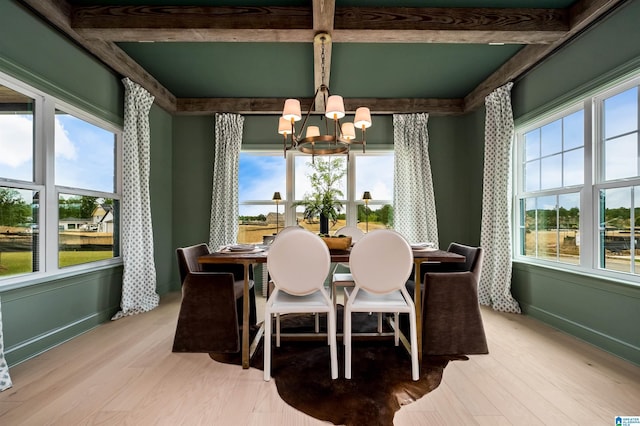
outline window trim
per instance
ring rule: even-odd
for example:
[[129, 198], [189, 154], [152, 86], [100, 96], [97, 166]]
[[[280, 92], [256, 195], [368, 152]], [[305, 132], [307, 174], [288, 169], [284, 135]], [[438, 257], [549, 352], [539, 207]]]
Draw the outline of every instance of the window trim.
[[[640, 185], [640, 176], [632, 178], [620, 179], [608, 182], [603, 180], [602, 147], [599, 136], [602, 135], [603, 100], [634, 87], [640, 85], [640, 69], [637, 68], [621, 77], [614, 78], [596, 88], [591, 87], [587, 92], [578, 97], [574, 97], [561, 104], [554, 104], [551, 111], [538, 111], [537, 116], [528, 115], [526, 120], [516, 125], [514, 135], [514, 149], [512, 149], [512, 177], [514, 181], [512, 192], [512, 260], [519, 263], [530, 264], [547, 268], [572, 272], [584, 275], [594, 276], [634, 286], [640, 286], [640, 274], [636, 274], [599, 268], [599, 191], [602, 189]], [[523, 149], [522, 136], [533, 129], [538, 128], [575, 112], [580, 109], [584, 109], [584, 184], [546, 190], [527, 192], [523, 190]], [[581, 185], [580, 195], [580, 264], [564, 263], [526, 256], [520, 254], [521, 239], [519, 218], [520, 214], [520, 200], [529, 197], [537, 197], [572, 192]], [[640, 125], [640, 100], [637, 114]]]
[[[52, 280], [81, 274], [115, 266], [122, 265], [121, 246], [117, 252], [121, 254], [111, 258], [60, 268], [58, 264], [58, 196], [60, 192], [117, 199], [122, 203], [123, 128], [79, 108], [54, 96], [39, 90], [5, 73], [0, 71], [0, 84], [34, 99], [33, 166], [33, 179], [29, 181], [4, 178], [0, 177], [0, 186], [41, 192], [38, 222], [42, 231], [38, 254], [40, 261], [39, 270], [25, 273], [0, 277], [0, 289], [4, 290], [24, 287]], [[61, 110], [91, 124], [114, 134], [115, 140], [114, 166], [115, 172], [113, 193], [66, 187], [55, 185], [55, 109]]]

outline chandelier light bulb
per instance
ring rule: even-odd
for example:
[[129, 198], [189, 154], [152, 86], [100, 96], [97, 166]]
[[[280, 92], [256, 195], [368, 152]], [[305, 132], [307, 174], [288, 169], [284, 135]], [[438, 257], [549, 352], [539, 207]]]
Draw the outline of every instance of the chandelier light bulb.
[[291, 123], [287, 118], [281, 117], [279, 119], [278, 133], [286, 136], [287, 134], [291, 134]]
[[290, 121], [298, 121], [302, 119], [300, 101], [296, 99], [287, 99], [284, 106], [283, 113], [282, 117]]
[[342, 137], [345, 139], [350, 140], [354, 140], [355, 138], [355, 130], [354, 123], [348, 122], [342, 124]]
[[320, 130], [318, 126], [308, 126], [306, 133], [306, 138], [320, 136]]
[[355, 127], [362, 129], [371, 127], [372, 124], [370, 110], [366, 107], [360, 107], [356, 110], [354, 122]]
[[326, 117], [334, 120], [343, 118], [345, 115], [345, 111], [344, 104], [342, 96], [336, 95], [332, 95], [328, 98], [327, 102], [325, 115]]

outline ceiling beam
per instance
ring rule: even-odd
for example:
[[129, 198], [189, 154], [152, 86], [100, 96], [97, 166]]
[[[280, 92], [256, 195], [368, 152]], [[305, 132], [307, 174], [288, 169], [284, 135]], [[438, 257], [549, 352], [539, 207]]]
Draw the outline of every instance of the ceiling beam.
[[[393, 99], [381, 98], [349, 98], [344, 100], [347, 114], [353, 114], [358, 106], [367, 105], [374, 114], [410, 113], [419, 112], [428, 112], [433, 116], [460, 115], [464, 110], [464, 99], [438, 99], [404, 98]], [[210, 114], [222, 112], [234, 112], [242, 114], [281, 114], [285, 98], [177, 98], [176, 114], [183, 115], [195, 115]], [[311, 106], [313, 98], [300, 99], [302, 109], [308, 111]]]
[[571, 27], [568, 32], [555, 42], [547, 45], [532, 45], [526, 46], [493, 73], [465, 97], [465, 112], [473, 111], [484, 103], [485, 97], [495, 89], [515, 79], [524, 74], [566, 42], [617, 6], [621, 5], [627, 0], [580, 0], [569, 8], [569, 20]]
[[[309, 42], [322, 26], [330, 29], [334, 42], [391, 43], [507, 43], [530, 44], [552, 43], [568, 31], [570, 23], [565, 9], [477, 8], [335, 7], [335, 0], [313, 0], [313, 8], [301, 7], [244, 6], [232, 7], [177, 6], [90, 6], [73, 8], [71, 27], [88, 39], [100, 39], [118, 42], [129, 41], [140, 41], [287, 42]], [[335, 8], [334, 19], [329, 16], [330, 10]]]
[[131, 79], [149, 91], [155, 97], [154, 102], [159, 106], [169, 112], [175, 112], [176, 97], [163, 86], [150, 74], [136, 62], [132, 59], [113, 42], [100, 40], [87, 40], [70, 26], [72, 6], [65, 0], [52, 0], [48, 1], [34, 0], [21, 0], [52, 24], [82, 46], [116, 72]]

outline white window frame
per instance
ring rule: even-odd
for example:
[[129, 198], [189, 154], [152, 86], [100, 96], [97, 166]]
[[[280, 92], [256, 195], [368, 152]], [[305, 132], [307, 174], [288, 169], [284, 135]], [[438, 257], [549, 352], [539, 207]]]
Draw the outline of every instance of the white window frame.
[[[111, 198], [119, 201], [122, 209], [122, 150], [123, 132], [122, 128], [92, 115], [72, 105], [44, 92], [38, 90], [19, 80], [0, 72], [0, 84], [32, 98], [34, 102], [34, 117], [33, 181], [21, 181], [0, 177], [0, 186], [36, 191], [40, 192], [40, 199], [38, 223], [40, 231], [39, 258], [39, 271], [0, 277], [0, 288], [11, 288], [34, 284], [49, 279], [78, 274], [84, 272], [122, 264], [121, 255], [107, 259], [60, 268], [58, 264], [59, 260], [58, 249], [58, 198], [60, 193]], [[115, 180], [113, 193], [65, 187], [55, 185], [55, 109], [63, 111], [114, 134], [116, 147], [115, 158]], [[121, 254], [121, 247], [117, 247], [117, 252]]]
[[[640, 84], [640, 70], [636, 70], [614, 84], [609, 83], [606, 88], [597, 89], [579, 99], [566, 103], [550, 112], [516, 126], [512, 161], [513, 167], [513, 213], [512, 217], [513, 251], [512, 256], [514, 261], [542, 266], [552, 269], [569, 270], [576, 273], [605, 278], [635, 285], [640, 285], [640, 274], [626, 273], [600, 268], [599, 263], [600, 256], [599, 231], [599, 193], [601, 189], [640, 186], [640, 176], [632, 178], [620, 179], [608, 182], [603, 181], [601, 136], [603, 115], [602, 100], [629, 89]], [[584, 109], [584, 181], [582, 185], [544, 190], [527, 193], [523, 191], [523, 134], [573, 113], [580, 109]], [[522, 198], [535, 197], [573, 192], [580, 186], [580, 219], [579, 223], [580, 239], [580, 261], [577, 265], [520, 255], [521, 240], [520, 225], [520, 202]]]
[[[347, 186], [345, 194], [346, 198], [341, 200], [345, 208], [347, 226], [357, 226], [357, 209], [358, 205], [364, 205], [364, 203], [355, 192], [356, 170], [356, 157], [361, 156], [369, 156], [394, 154], [393, 149], [377, 150], [368, 151], [363, 154], [362, 151], [355, 149], [349, 152], [349, 156], [347, 162]], [[280, 205], [284, 207], [285, 215], [284, 214], [285, 222], [283, 226], [293, 226], [296, 222], [296, 213], [292, 205], [295, 201], [303, 201], [295, 199], [295, 157], [302, 156], [312, 159], [310, 155], [294, 151], [286, 153], [286, 185], [284, 199]], [[243, 149], [242, 152], [258, 155], [282, 155], [282, 150], [259, 150]], [[274, 201], [268, 200], [248, 200], [240, 205], [272, 205]], [[372, 206], [389, 204], [393, 205], [393, 200], [382, 200], [374, 199], [368, 204]]]

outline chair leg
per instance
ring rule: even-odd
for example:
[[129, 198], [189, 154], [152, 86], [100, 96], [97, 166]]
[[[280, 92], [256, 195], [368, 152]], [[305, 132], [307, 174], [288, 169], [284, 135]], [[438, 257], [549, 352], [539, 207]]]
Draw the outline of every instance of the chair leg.
[[412, 365], [412, 379], [415, 381], [419, 380], [420, 373], [419, 369], [417, 341], [417, 335], [416, 318], [415, 314], [411, 313], [409, 314], [410, 324], [411, 355]]
[[343, 339], [345, 350], [345, 379], [351, 379], [352, 374], [351, 363], [352, 354], [351, 337], [351, 312], [344, 311], [344, 322]]
[[336, 311], [330, 311], [327, 315], [329, 340], [330, 349], [331, 365], [331, 375], [334, 380], [338, 378], [337, 346], [336, 329]]
[[314, 330], [316, 334], [319, 333], [319, 313], [314, 313], [315, 321], [315, 323]]
[[280, 347], [280, 333], [281, 329], [280, 320], [280, 314], [278, 313], [276, 313], [276, 347]]
[[264, 329], [264, 345], [263, 349], [264, 353], [264, 381], [270, 381], [271, 353], [272, 316], [270, 312], [265, 312]]
[[394, 332], [395, 346], [399, 346], [399, 313], [395, 312], [397, 313], [394, 313]]
[[383, 324], [382, 318], [383, 316], [382, 312], [378, 312], [378, 322], [377, 329], [379, 334], [383, 333], [382, 332], [382, 322]]

